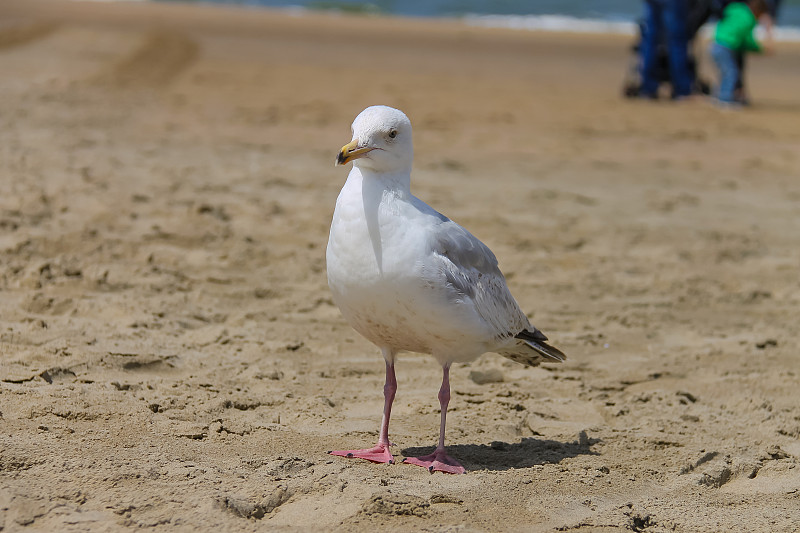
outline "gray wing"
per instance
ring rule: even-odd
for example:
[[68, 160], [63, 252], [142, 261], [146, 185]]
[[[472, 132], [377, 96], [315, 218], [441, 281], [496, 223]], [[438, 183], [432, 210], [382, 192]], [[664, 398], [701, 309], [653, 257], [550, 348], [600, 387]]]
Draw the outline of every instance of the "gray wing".
[[514, 361], [534, 367], [541, 362], [562, 362], [567, 358], [563, 352], [545, 342], [547, 338], [542, 332], [532, 325], [520, 308], [508, 289], [505, 278], [499, 269], [497, 259], [488, 247], [461, 226], [447, 219], [439, 225], [432, 244], [433, 252], [442, 270], [453, 301], [457, 303], [467, 303], [472, 305], [476, 313], [498, 343], [494, 351]]
[[447, 219], [438, 224], [430, 246], [450, 290], [450, 298], [458, 303], [471, 304], [475, 312], [488, 328], [492, 335], [499, 340], [509, 338], [527, 329], [534, 329], [508, 289], [505, 278], [498, 267], [497, 259], [490, 249], [468, 231], [451, 220]]

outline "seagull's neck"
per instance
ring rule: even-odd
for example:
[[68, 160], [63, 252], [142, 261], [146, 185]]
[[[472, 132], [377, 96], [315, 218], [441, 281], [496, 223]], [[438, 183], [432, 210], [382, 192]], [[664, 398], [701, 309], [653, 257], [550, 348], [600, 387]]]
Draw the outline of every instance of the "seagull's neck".
[[378, 173], [371, 170], [354, 166], [348, 178], [353, 184], [358, 186], [368, 196], [379, 199], [387, 194], [401, 198], [410, 196], [410, 170], [388, 173]]

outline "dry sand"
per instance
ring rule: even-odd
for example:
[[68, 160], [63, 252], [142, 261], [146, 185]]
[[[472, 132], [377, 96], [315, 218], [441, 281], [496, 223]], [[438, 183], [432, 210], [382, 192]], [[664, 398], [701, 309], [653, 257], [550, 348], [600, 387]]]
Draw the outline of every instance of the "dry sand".
[[[751, 60], [752, 110], [725, 113], [700, 100], [678, 104], [623, 101], [619, 96], [630, 38], [478, 30], [452, 22], [309, 16], [199, 6], [53, 3], [5, 0], [0, 8], [0, 531], [111, 531], [140, 528], [164, 531], [682, 531], [797, 531], [800, 523], [800, 331], [800, 47], [784, 44], [775, 57]], [[377, 465], [327, 456], [325, 450], [374, 444], [382, 405], [383, 363], [376, 349], [348, 327], [329, 298], [323, 254], [335, 199], [348, 170], [332, 166], [335, 153], [350, 139], [349, 123], [362, 108], [378, 102], [405, 109], [416, 127], [415, 193], [468, 228], [494, 250], [524, 311], [571, 357], [565, 365], [528, 369], [491, 354], [454, 370], [448, 442], [470, 472], [463, 476], [434, 475], [410, 465]], [[429, 356], [408, 354], [400, 358], [392, 435], [398, 457], [430, 451], [437, 437], [439, 368]]]

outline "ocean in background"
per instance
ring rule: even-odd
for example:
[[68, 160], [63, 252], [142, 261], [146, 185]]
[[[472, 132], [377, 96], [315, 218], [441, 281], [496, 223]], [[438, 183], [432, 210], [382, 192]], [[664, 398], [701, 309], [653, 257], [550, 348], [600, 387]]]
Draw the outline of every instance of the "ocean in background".
[[[323, 10], [350, 13], [395, 15], [411, 17], [437, 17], [458, 18], [471, 25], [545, 31], [572, 31], [576, 32], [633, 34], [636, 30], [636, 21], [642, 16], [644, 2], [640, 0], [375, 0], [371, 1], [343, 0], [335, 1], [305, 0], [180, 0], [184, 2], [191, 1], [234, 5], [259, 6], [298, 10]], [[778, 26], [775, 37], [779, 40], [800, 41], [800, 0], [783, 0], [778, 16]]]

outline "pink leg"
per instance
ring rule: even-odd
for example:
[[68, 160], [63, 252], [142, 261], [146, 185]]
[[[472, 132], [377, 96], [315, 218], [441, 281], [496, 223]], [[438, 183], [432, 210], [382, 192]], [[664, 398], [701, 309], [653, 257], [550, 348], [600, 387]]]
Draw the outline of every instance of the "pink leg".
[[441, 410], [440, 436], [438, 445], [433, 453], [427, 456], [403, 459], [403, 462], [427, 468], [430, 472], [439, 471], [454, 474], [461, 474], [466, 473], [466, 469], [454, 459], [447, 455], [444, 444], [445, 437], [446, 413], [450, 398], [449, 371], [449, 364], [443, 367], [443, 379], [441, 388], [438, 397], [440, 402]]
[[392, 405], [395, 395], [397, 387], [397, 383], [394, 368], [393, 357], [391, 357], [392, 361], [390, 364], [388, 357], [386, 364], [386, 377], [384, 389], [385, 403], [378, 443], [375, 447], [369, 449], [330, 451], [331, 455], [341, 456], [351, 458], [359, 458], [378, 463], [385, 463], [394, 464], [394, 458], [389, 450], [391, 445], [388, 435], [388, 431]]

